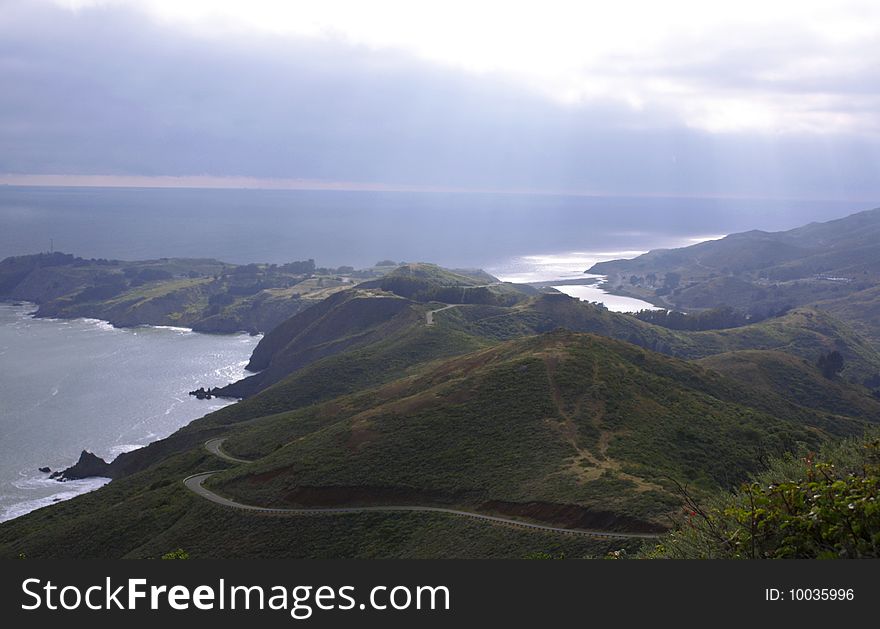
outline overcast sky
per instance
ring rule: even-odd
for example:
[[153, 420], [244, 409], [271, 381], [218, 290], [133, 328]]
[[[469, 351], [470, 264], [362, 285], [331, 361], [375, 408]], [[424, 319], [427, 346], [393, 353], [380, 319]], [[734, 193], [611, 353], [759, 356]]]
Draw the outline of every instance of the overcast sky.
[[350, 1], [186, 0], [0, 0], [0, 182], [75, 182], [242, 185], [575, 192], [594, 194], [742, 196], [875, 201], [880, 191], [880, 3], [835, 1], [643, 2]]

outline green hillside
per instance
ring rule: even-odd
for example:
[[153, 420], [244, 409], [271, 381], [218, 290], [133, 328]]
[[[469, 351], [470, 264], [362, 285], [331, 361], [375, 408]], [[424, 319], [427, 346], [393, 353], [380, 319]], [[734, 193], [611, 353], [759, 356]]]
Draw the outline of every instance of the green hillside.
[[[662, 477], [668, 475], [714, 486], [736, 481], [757, 468], [761, 455], [793, 449], [799, 442], [815, 446], [828, 435], [858, 432], [861, 422], [841, 415], [833, 417], [778, 402], [698, 367], [622, 343], [590, 335], [558, 332], [505, 344], [448, 361], [422, 373], [365, 393], [267, 419], [238, 432], [226, 442], [229, 452], [245, 457], [264, 457], [257, 463], [212, 481], [223, 493], [270, 505], [318, 501], [435, 500], [451, 504], [490, 505], [503, 509], [531, 502], [583, 509], [583, 518], [597, 510], [658, 524], [671, 505]], [[769, 414], [771, 409], [787, 416], [783, 419]]]
[[162, 325], [190, 327], [199, 332], [230, 333], [239, 331], [266, 332], [295, 314], [322, 300], [334, 292], [351, 286], [352, 278], [315, 268], [314, 261], [295, 262], [282, 265], [258, 264], [234, 265], [208, 259], [165, 259], [131, 262], [115, 260], [85, 259], [62, 253], [12, 257], [0, 261], [0, 298], [34, 302], [39, 306], [36, 316], [59, 318], [99, 318], [120, 327], [143, 325]]
[[696, 362], [702, 366], [719, 372], [738, 381], [754, 390], [770, 395], [778, 395], [793, 403], [820, 411], [857, 417], [880, 418], [880, 398], [867, 394], [864, 387], [838, 378], [832, 379], [825, 377], [815, 363], [781, 351], [744, 350], [710, 356]]
[[827, 313], [817, 309], [799, 308], [779, 317], [772, 318], [750, 325], [722, 330], [700, 331], [677, 331], [649, 324], [627, 315], [611, 312], [604, 308], [559, 294], [549, 294], [540, 296], [511, 308], [460, 307], [439, 313], [438, 317], [477, 336], [499, 340], [546, 332], [559, 327], [578, 332], [587, 332], [627, 341], [639, 346], [676, 357], [695, 359], [727, 352], [746, 349], [780, 350], [814, 362], [823, 351], [839, 350], [847, 360], [844, 376], [862, 383], [866, 374], [880, 373], [880, 351], [862, 337]]
[[[296, 315], [264, 337], [254, 353], [250, 367], [263, 371], [214, 393], [245, 397], [244, 401], [197, 420], [169, 438], [116, 458], [108, 473], [115, 478], [141, 470], [160, 459], [186, 449], [229, 426], [299, 409], [415, 374], [445, 359], [495, 345], [505, 339], [526, 338], [558, 329], [599, 334], [678, 358], [698, 359], [717, 354], [751, 349], [782, 351], [814, 364], [823, 352], [838, 351], [844, 358], [844, 380], [859, 382], [880, 370], [880, 358], [874, 349], [827, 314], [802, 308], [781, 317], [727, 330], [692, 332], [670, 330], [558, 294], [540, 294], [509, 307], [471, 304], [422, 304], [376, 288], [365, 289], [360, 286], [336, 293], [315, 306]], [[778, 404], [772, 408], [764, 404], [762, 410], [780, 416], [793, 412]], [[427, 314], [434, 311], [434, 324], [428, 325]]]
[[[738, 328], [694, 332], [668, 329], [562, 295], [501, 286], [516, 298], [486, 303], [425, 301], [422, 292], [403, 295], [412, 285], [366, 283], [340, 290], [283, 322], [263, 338], [249, 365], [259, 372], [226, 390], [246, 399], [197, 420], [168, 438], [120, 456], [107, 468], [114, 481], [100, 490], [0, 525], [0, 556], [149, 557], [183, 546], [194, 556], [375, 557], [521, 557], [536, 551], [598, 557], [619, 547], [634, 551], [643, 542], [523, 530], [436, 513], [358, 511], [344, 515], [268, 516], [225, 508], [191, 492], [180, 481], [197, 472], [227, 469], [206, 480], [206, 489], [244, 504], [278, 508], [407, 506], [447, 508], [558, 527], [642, 534], [661, 532], [682, 509], [676, 483], [686, 483], [701, 499], [761, 472], [773, 456], [820, 447], [831, 439], [858, 434], [878, 418], [880, 403], [861, 382], [880, 370], [880, 358], [872, 345], [826, 312], [804, 308]], [[485, 277], [448, 271], [428, 265], [409, 265], [390, 271], [400, 277], [416, 277], [421, 288], [488, 289]], [[834, 350], [844, 357], [843, 375], [826, 379], [816, 365], [819, 354]], [[226, 452], [249, 463], [230, 463], [205, 450], [205, 441], [220, 438]]]
[[453, 271], [431, 264], [419, 263], [402, 265], [379, 279], [362, 283], [362, 288], [377, 288], [419, 302], [439, 302], [449, 304], [479, 304], [505, 306], [511, 306], [538, 292], [529, 286], [506, 283], [484, 272]]
[[753, 272], [770, 279], [793, 279], [821, 273], [828, 274], [850, 275], [867, 271], [876, 275], [880, 269], [880, 208], [823, 223], [814, 223], [791, 230], [779, 232], [765, 232], [757, 230], [730, 235], [718, 240], [709, 241], [678, 249], [653, 251], [631, 260], [617, 260], [595, 264], [588, 272], [597, 274], [653, 272], [657, 273], [678, 272], [702, 275]]
[[641, 298], [662, 306], [687, 310], [712, 308], [728, 305], [760, 318], [793, 306], [812, 305], [829, 311], [876, 344], [880, 336], [878, 289], [880, 285], [880, 208], [824, 223], [815, 223], [783, 232], [749, 231], [679, 249], [653, 251], [631, 260], [617, 260], [595, 264], [588, 272], [607, 276], [607, 287], [616, 292]]
[[[466, 275], [429, 264], [409, 264], [398, 267], [380, 279], [361, 283], [355, 287], [335, 294], [317, 305], [281, 323], [261, 340], [254, 352], [247, 368], [260, 373], [220, 390], [221, 395], [247, 397], [280, 381], [287, 376], [321, 359], [359, 348], [371, 348], [370, 353], [386, 357], [390, 354], [372, 347], [388, 339], [393, 344], [399, 336], [419, 337], [428, 335], [421, 328], [428, 327], [428, 313], [449, 305], [481, 303], [493, 304], [502, 308], [528, 300], [536, 291], [528, 287], [504, 284], [492, 278], [495, 282], [485, 286], [485, 278], [478, 274]], [[467, 342], [455, 339], [445, 348], [439, 347], [423, 355], [417, 349], [415, 354], [400, 347], [394, 354], [415, 363], [435, 357], [468, 350], [482, 343], [481, 339], [475, 338]], [[391, 364], [398, 364], [401, 360], [391, 358]], [[380, 371], [389, 371], [380, 365]], [[417, 346], [419, 339], [412, 339]]]
[[[410, 369], [410, 375], [328, 400], [280, 413], [258, 416], [261, 397], [273, 394], [273, 388], [196, 422], [169, 441], [190, 437], [188, 444], [97, 491], [0, 525], [0, 556], [153, 556], [180, 546], [195, 556], [520, 556], [536, 550], [590, 556], [623, 546], [632, 550], [639, 542], [568, 537], [463, 521], [437, 514], [365, 513], [359, 515], [274, 518], [239, 512], [210, 503], [186, 490], [180, 480], [199, 471], [230, 468], [207, 482], [211, 490], [246, 503], [283, 506], [404, 504], [447, 506], [566, 527], [643, 532], [661, 530], [680, 506], [670, 477], [692, 483], [701, 493], [731, 485], [760, 469], [766, 457], [803, 447], [816, 448], [832, 436], [858, 433], [863, 423], [855, 417], [820, 412], [743, 385], [712, 370], [604, 337], [560, 331], [511, 341]], [[251, 464], [231, 465], [210, 455], [201, 445], [208, 437], [225, 436], [224, 449], [236, 457], [257, 459]]]
[[853, 329], [872, 342], [875, 347], [880, 347], [880, 285], [878, 285], [842, 296], [818, 302], [817, 307], [850, 324]]
[[772, 459], [764, 471], [732, 491], [720, 492], [705, 498], [695, 498], [686, 491], [682, 492], [688, 506], [673, 532], [643, 547], [640, 557], [647, 558], [706, 559], [856, 559], [880, 557], [880, 510], [876, 507], [880, 494], [880, 433], [873, 430], [861, 437], [827, 444], [818, 451]]

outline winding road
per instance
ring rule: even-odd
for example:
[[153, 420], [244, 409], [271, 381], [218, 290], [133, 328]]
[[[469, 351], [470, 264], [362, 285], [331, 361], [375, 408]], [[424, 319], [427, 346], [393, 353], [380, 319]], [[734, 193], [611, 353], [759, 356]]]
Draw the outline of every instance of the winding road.
[[[484, 521], [490, 523], [525, 529], [571, 535], [577, 535], [601, 538], [657, 538], [659, 534], [643, 534], [577, 529], [570, 529], [525, 522], [508, 518], [439, 507], [407, 505], [397, 506], [328, 507], [312, 508], [274, 508], [243, 504], [219, 495], [204, 487], [203, 483], [210, 477], [220, 471], [210, 471], [189, 476], [183, 480], [185, 487], [199, 496], [221, 506], [255, 513], [284, 516], [295, 516], [389, 512], [417, 512], [440, 513]], [[228, 462], [239, 464], [246, 464], [252, 462], [231, 456], [222, 449], [224, 438], [215, 438], [206, 442], [204, 446], [209, 453]]]
[[434, 314], [449, 309], [459, 306], [459, 304], [451, 304], [438, 309], [433, 310], [426, 312], [426, 325], [430, 326], [434, 325]]
[[217, 457], [232, 463], [241, 464], [239, 463], [246, 464], [250, 463], [253, 461], [237, 458], [232, 456], [222, 450], [222, 444], [225, 440], [225, 438], [215, 438], [205, 442], [204, 446], [209, 453]]

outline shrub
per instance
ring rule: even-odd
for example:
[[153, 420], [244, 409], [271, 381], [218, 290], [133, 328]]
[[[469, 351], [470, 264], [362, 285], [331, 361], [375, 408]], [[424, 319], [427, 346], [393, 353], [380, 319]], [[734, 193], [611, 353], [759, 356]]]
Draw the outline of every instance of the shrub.
[[647, 549], [644, 554], [649, 557], [692, 558], [851, 558], [880, 557], [880, 437], [876, 432], [860, 440], [845, 442], [824, 452], [821, 461], [811, 453], [799, 459], [790, 458], [774, 462], [770, 470], [733, 493], [719, 496], [705, 504], [695, 501], [684, 489], [685, 520], [658, 545]]

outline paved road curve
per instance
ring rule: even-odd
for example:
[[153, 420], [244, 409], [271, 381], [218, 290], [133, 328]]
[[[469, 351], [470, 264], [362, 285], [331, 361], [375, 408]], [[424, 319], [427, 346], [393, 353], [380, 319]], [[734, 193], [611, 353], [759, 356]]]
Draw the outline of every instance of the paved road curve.
[[222, 450], [222, 444], [225, 440], [225, 438], [216, 438], [207, 441], [204, 445], [208, 452], [217, 457], [232, 463], [243, 463], [245, 464], [253, 462], [251, 461], [234, 457]]
[[[578, 535], [602, 538], [656, 538], [658, 534], [643, 534], [560, 528], [472, 512], [431, 506], [385, 506], [300, 508], [271, 508], [244, 504], [221, 496], [204, 487], [203, 483], [218, 471], [210, 471], [190, 476], [184, 479], [183, 484], [191, 491], [203, 498], [225, 507], [271, 515], [292, 516], [369, 513], [374, 512], [420, 512], [441, 513], [519, 528], [570, 535]], [[224, 460], [235, 463], [248, 463], [251, 462], [233, 457], [222, 450], [223, 438], [216, 438], [205, 443], [205, 448], [212, 454]]]
[[438, 309], [426, 312], [426, 325], [430, 326], [434, 325], [434, 314], [448, 309], [457, 307], [460, 304], [451, 304]]

